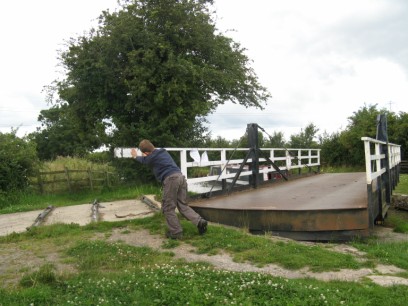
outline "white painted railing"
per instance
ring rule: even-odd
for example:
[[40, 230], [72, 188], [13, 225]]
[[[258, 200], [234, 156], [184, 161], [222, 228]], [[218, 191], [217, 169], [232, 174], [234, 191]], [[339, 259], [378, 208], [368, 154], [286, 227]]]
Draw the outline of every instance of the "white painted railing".
[[[248, 148], [167, 148], [165, 149], [170, 152], [179, 152], [180, 156], [180, 169], [187, 179], [188, 183], [199, 183], [234, 178], [236, 174], [229, 171], [231, 167], [241, 164], [245, 159], [232, 159], [230, 161], [227, 157], [229, 151], [229, 156], [233, 155], [233, 151], [248, 152]], [[264, 148], [259, 149], [265, 153], [272, 162], [278, 164], [280, 170], [300, 169], [306, 167], [320, 166], [320, 149], [307, 149]], [[196, 167], [215, 167], [221, 168], [221, 173], [216, 175], [211, 175], [210, 170], [208, 175], [203, 177], [198, 177], [192, 178], [188, 177], [188, 169]], [[132, 148], [115, 148], [114, 153], [115, 157], [124, 158], [131, 158], [131, 153]], [[269, 167], [262, 167], [258, 173], [266, 174], [277, 171], [271, 166]], [[208, 152], [218, 152], [219, 157], [214, 160], [208, 160]], [[252, 174], [252, 171], [243, 170], [240, 176], [247, 176]], [[266, 162], [266, 158], [259, 158], [259, 163]], [[248, 164], [252, 159], [248, 159]]]
[[385, 163], [381, 162], [385, 160], [386, 156], [384, 153], [381, 153], [381, 145], [388, 145], [388, 158], [389, 168], [392, 169], [399, 165], [401, 161], [401, 154], [400, 145], [393, 144], [367, 137], [362, 137], [361, 139], [364, 143], [365, 153], [366, 175], [367, 184], [371, 184], [373, 180], [377, 178], [387, 171], [385, 167]]

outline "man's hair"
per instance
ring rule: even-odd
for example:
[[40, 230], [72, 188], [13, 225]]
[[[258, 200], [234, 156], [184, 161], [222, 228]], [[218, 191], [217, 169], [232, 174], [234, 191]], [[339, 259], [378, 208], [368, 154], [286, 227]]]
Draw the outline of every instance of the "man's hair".
[[140, 151], [142, 151], [143, 153], [150, 152], [154, 152], [152, 151], [156, 148], [154, 146], [149, 140], [145, 139], [140, 142], [139, 147]]

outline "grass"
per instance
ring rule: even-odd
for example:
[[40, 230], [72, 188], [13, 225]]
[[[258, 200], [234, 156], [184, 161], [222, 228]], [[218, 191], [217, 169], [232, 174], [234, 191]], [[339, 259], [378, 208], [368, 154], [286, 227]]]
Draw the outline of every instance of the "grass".
[[[113, 229], [121, 230], [124, 235], [132, 235], [132, 231], [144, 228], [153, 233], [163, 234], [166, 222], [159, 213], [151, 217], [130, 221], [94, 223], [83, 227], [75, 225], [55, 225], [36, 228], [30, 232], [0, 237], [0, 247], [5, 250], [18, 242], [19, 250], [33, 251], [36, 244], [39, 250], [45, 245], [48, 251], [54, 250], [64, 262], [75, 267], [75, 273], [61, 274], [54, 264], [46, 261], [36, 269], [25, 269], [18, 280], [18, 286], [0, 288], [0, 305], [208, 305], [374, 305], [383, 304], [404, 305], [407, 295], [406, 286], [381, 287], [369, 282], [354, 283], [337, 281], [325, 282], [312, 279], [286, 279], [261, 273], [224, 271], [215, 269], [207, 263], [191, 263], [175, 258], [171, 249], [182, 242], [169, 240], [166, 251], [160, 251], [145, 247], [132, 246], [121, 242], [110, 243], [106, 241]], [[231, 253], [237, 262], [251, 262], [261, 266], [273, 263], [292, 269], [309, 268], [315, 271], [329, 271], [347, 268], [354, 269], [370, 266], [374, 263], [394, 264], [405, 268], [408, 261], [402, 254], [407, 253], [406, 244], [384, 245], [374, 242], [356, 245], [368, 253], [366, 262], [356, 261], [353, 257], [328, 250], [325, 244], [309, 245], [273, 240], [268, 236], [253, 236], [240, 229], [226, 228], [222, 226], [211, 226], [207, 235], [201, 237], [195, 233], [196, 229], [183, 219], [182, 224], [186, 232], [183, 242], [198, 247], [198, 252], [212, 254], [223, 252]], [[8, 274], [1, 274], [0, 283], [7, 283]], [[385, 252], [396, 254], [391, 256]]]
[[[182, 219], [185, 234], [182, 242], [167, 239], [163, 246], [164, 251], [130, 245], [120, 242], [111, 243], [107, 241], [113, 230], [119, 231], [124, 235], [131, 235], [135, 230], [146, 229], [154, 234], [163, 235], [167, 226], [162, 215], [156, 213], [154, 216], [127, 221], [93, 223], [82, 227], [75, 224], [60, 224], [35, 228], [28, 232], [0, 237], [0, 255], [3, 259], [7, 250], [12, 250], [14, 257], [27, 255], [27, 263], [9, 262], [0, 266], [0, 305], [225, 305], [405, 305], [408, 295], [406, 286], [381, 287], [368, 281], [362, 281], [357, 283], [336, 281], [325, 282], [312, 279], [286, 279], [261, 273], [247, 272], [233, 272], [218, 270], [206, 263], [189, 263], [184, 260], [175, 258], [172, 249], [182, 243], [195, 247], [197, 253], [212, 255], [227, 253], [238, 263], [252, 263], [259, 267], [274, 264], [290, 270], [307, 269], [316, 272], [371, 268], [379, 264], [392, 265], [408, 271], [408, 242], [382, 242], [374, 238], [363, 241], [352, 241], [351, 245], [367, 254], [359, 261], [353, 256], [332, 251], [329, 244], [305, 244], [289, 241], [272, 239], [269, 235], [253, 236], [243, 230], [214, 225], [210, 226], [208, 234], [203, 236], [197, 235], [195, 226]], [[98, 194], [62, 195], [41, 201], [28, 197], [16, 206], [17, 211], [48, 204], [59, 205], [89, 202], [96, 198], [102, 201], [109, 201], [159, 192], [158, 188], [140, 186], [117, 191], [105, 191]], [[74, 267], [70, 273], [62, 273], [54, 262], [47, 260], [51, 256], [59, 258], [60, 263]], [[35, 257], [42, 258], [42, 263], [32, 267], [28, 264]], [[401, 227], [408, 226], [407, 219], [401, 219], [397, 222]], [[400, 185], [406, 183], [407, 175], [401, 175]], [[4, 267], [14, 264], [19, 273]], [[400, 276], [408, 278], [408, 272], [403, 272]], [[401, 192], [408, 193], [402, 185]], [[18, 281], [9, 285], [13, 279]]]
[[367, 253], [367, 258], [375, 261], [385, 265], [393, 265], [399, 268], [403, 269], [408, 270], [408, 242], [379, 242], [375, 239], [371, 239], [363, 243], [359, 242], [355, 242], [354, 246], [358, 248], [358, 249]]
[[210, 267], [199, 264], [165, 264], [125, 272], [120, 275], [110, 274], [99, 278], [91, 275], [82, 275], [67, 281], [59, 281], [46, 269], [44, 277], [36, 274], [37, 285], [12, 296], [6, 292], [3, 296], [5, 302], [9, 305], [64, 305], [223, 305], [227, 304], [232, 305], [374, 305], [382, 303], [391, 297], [394, 305], [403, 305], [404, 300], [398, 297], [403, 296], [405, 288], [399, 287], [391, 289], [378, 287], [355, 285], [351, 286], [342, 282], [325, 283], [309, 280], [286, 280], [257, 273], [239, 273], [223, 271], [216, 272]]
[[385, 221], [385, 226], [393, 228], [393, 231], [399, 233], [408, 233], [408, 213], [405, 211], [395, 210], [391, 210], [391, 208], [388, 212], [388, 216]]
[[399, 180], [399, 181], [393, 193], [396, 194], [403, 194], [408, 195], [408, 174], [401, 174]]
[[351, 167], [344, 166], [340, 167], [326, 166], [322, 166], [321, 168], [321, 172], [324, 173], [342, 173], [365, 172], [365, 168], [363, 167], [358, 168], [349, 166]]
[[[196, 247], [199, 253], [216, 254], [222, 251], [231, 254], [235, 262], [250, 262], [260, 267], [264, 266], [271, 263], [276, 263], [285, 268], [294, 270], [307, 267], [311, 270], [315, 272], [327, 271], [332, 269], [337, 270], [341, 268], [357, 269], [363, 266], [371, 266], [371, 263], [358, 263], [350, 254], [341, 254], [333, 252], [324, 247], [317, 244], [309, 246], [290, 241], [286, 242], [280, 241], [278, 242], [268, 239], [268, 235], [263, 236], [245, 235], [238, 231], [225, 230], [223, 227], [212, 227], [210, 239], [198, 240], [191, 241], [191, 244]], [[187, 223], [184, 227], [188, 227]]]

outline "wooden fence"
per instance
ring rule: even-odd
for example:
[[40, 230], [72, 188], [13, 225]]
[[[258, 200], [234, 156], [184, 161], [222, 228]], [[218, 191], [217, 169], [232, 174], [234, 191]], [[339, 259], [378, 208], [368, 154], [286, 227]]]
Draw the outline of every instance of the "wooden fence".
[[37, 181], [32, 183], [38, 186], [38, 188], [41, 193], [52, 192], [70, 192], [87, 189], [93, 190], [95, 189], [99, 189], [105, 186], [110, 187], [117, 183], [118, 179], [117, 174], [115, 173], [104, 170], [93, 170], [89, 169], [85, 170], [77, 170], [69, 169], [65, 167], [64, 170], [56, 171], [39, 172], [37, 176]]
[[[238, 169], [244, 158], [250, 148], [166, 148], [167, 151], [179, 152], [180, 156], [180, 167], [181, 171], [185, 176], [189, 185], [199, 183], [207, 183], [213, 181], [221, 181], [224, 179], [233, 179], [237, 172], [230, 169], [235, 167]], [[263, 153], [283, 171], [287, 171], [297, 169], [316, 167], [320, 170], [320, 149], [300, 148], [259, 148]], [[195, 167], [207, 167], [210, 175], [199, 177], [190, 177], [188, 169]], [[122, 158], [132, 158], [131, 152], [132, 148], [115, 148], [114, 153], [115, 157]], [[277, 171], [272, 167], [261, 167], [259, 173], [263, 175], [265, 180], [271, 179], [267, 175]], [[252, 174], [252, 170], [245, 169], [239, 176], [248, 176]], [[241, 158], [231, 158], [236, 151], [244, 154]], [[214, 174], [210, 167], [218, 167], [221, 173]], [[265, 163], [266, 159], [261, 157], [258, 162]], [[208, 156], [213, 153], [217, 153], [211, 158]], [[248, 162], [253, 161], [249, 158]], [[228, 153], [231, 156], [228, 158]]]

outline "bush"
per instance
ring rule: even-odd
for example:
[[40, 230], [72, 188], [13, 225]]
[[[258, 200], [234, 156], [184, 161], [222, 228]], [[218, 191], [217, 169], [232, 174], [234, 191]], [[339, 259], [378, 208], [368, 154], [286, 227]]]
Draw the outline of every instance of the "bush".
[[109, 151], [104, 151], [100, 152], [95, 152], [89, 153], [85, 156], [83, 157], [87, 160], [93, 163], [103, 164], [104, 163], [108, 163], [112, 162], [113, 158], [113, 153]]
[[115, 158], [112, 162], [112, 164], [115, 168], [121, 180], [124, 184], [135, 183], [155, 183], [156, 181], [153, 174], [152, 170], [146, 165], [140, 163], [133, 159], [125, 158]]
[[23, 190], [27, 188], [29, 183], [29, 177], [35, 174], [39, 165], [39, 160], [36, 152], [36, 148], [34, 143], [22, 138], [16, 137], [16, 131], [12, 131], [11, 133], [0, 133], [0, 194], [7, 194], [19, 190]]

